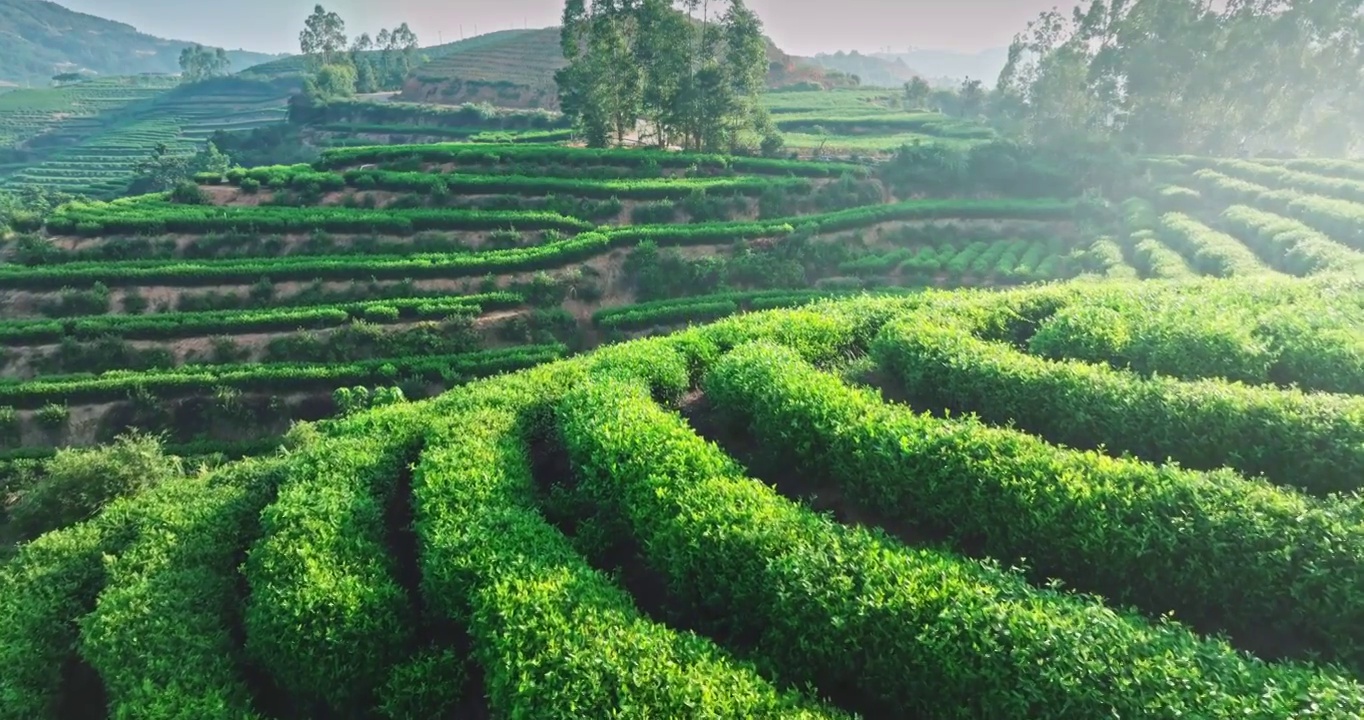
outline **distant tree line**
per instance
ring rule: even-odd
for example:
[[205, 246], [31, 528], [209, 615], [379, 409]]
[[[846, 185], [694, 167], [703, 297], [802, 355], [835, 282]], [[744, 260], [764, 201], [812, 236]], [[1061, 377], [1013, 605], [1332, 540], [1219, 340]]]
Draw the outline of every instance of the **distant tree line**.
[[[697, 0], [675, 3], [671, 0], [568, 0], [564, 9], [561, 42], [568, 65], [556, 74], [562, 111], [574, 121], [591, 147], [635, 141], [663, 147], [676, 145], [689, 150], [730, 151], [762, 149], [770, 153], [780, 149], [780, 138], [759, 100], [768, 72], [767, 44], [759, 18], [739, 0], [703, 4]], [[712, 16], [709, 5], [724, 5], [724, 12]]]
[[307, 19], [299, 37], [301, 51], [307, 59], [310, 74], [304, 91], [310, 100], [319, 101], [400, 88], [412, 68], [418, 61], [418, 38], [405, 22], [393, 30], [383, 29], [373, 38], [366, 32], [353, 39], [348, 39], [344, 19], [336, 12], [328, 11], [319, 3]]

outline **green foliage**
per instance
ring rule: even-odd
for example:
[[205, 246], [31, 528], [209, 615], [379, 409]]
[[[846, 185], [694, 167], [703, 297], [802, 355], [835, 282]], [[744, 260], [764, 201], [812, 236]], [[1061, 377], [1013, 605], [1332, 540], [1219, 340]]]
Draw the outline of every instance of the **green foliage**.
[[[179, 458], [166, 455], [158, 438], [142, 435], [130, 435], [119, 438], [114, 444], [96, 449], [62, 449], [43, 465], [41, 481], [26, 490], [10, 510], [11, 524], [17, 534], [26, 539], [35, 538], [45, 532], [69, 526], [92, 517], [117, 498], [134, 496], [181, 475], [183, 471]], [[66, 407], [51, 405], [57, 409], [65, 422]]]
[[[1316, 6], [1222, 5], [1176, 2], [1156, 12], [1139, 3], [1080, 3], [1072, 9], [1048, 9], [1015, 39], [998, 82], [995, 103], [1004, 117], [1028, 138], [1050, 144], [1100, 142], [1130, 147], [1145, 153], [1201, 152], [1222, 155], [1244, 154], [1261, 150], [1343, 157], [1360, 134], [1357, 109], [1360, 98], [1353, 81], [1361, 67], [1355, 44], [1359, 30], [1356, 8], [1351, 2], [1326, 2]], [[1323, 88], [1350, 87], [1333, 105], [1324, 102]], [[1189, 93], [1203, 78], [1220, 78], [1227, 81]]]
[[977, 412], [986, 421], [998, 424], [1015, 423], [1019, 429], [1071, 447], [1131, 454], [1149, 462], [1175, 461], [1200, 471], [1226, 467], [1319, 494], [1357, 491], [1364, 476], [1364, 404], [1351, 397], [1238, 385], [1214, 380], [1187, 382], [1166, 378], [1146, 378], [1100, 365], [1071, 361], [1054, 362], [1027, 356], [1002, 343], [988, 343], [975, 338], [966, 324], [925, 322], [895, 324], [885, 329], [876, 346], [878, 361], [919, 404], [956, 413]]
[[397, 487], [397, 479], [418, 445], [411, 428], [393, 428], [389, 433], [367, 438], [317, 438], [288, 469], [277, 498], [261, 515], [262, 536], [248, 554], [245, 573], [252, 593], [244, 615], [247, 654], [268, 670], [304, 709], [317, 702], [339, 714], [355, 716], [370, 705], [390, 666], [402, 658], [413, 637], [413, 606], [395, 578], [394, 558], [385, 550], [385, 507]]
[[239, 609], [236, 597], [239, 576], [237, 564], [255, 530], [258, 515], [275, 490], [283, 463], [276, 460], [233, 465], [215, 474], [164, 480], [164, 489], [144, 504], [147, 516], [155, 519], [155, 531], [148, 527], [124, 552], [106, 562], [107, 583], [92, 612], [81, 619], [80, 653], [100, 675], [108, 692], [110, 717], [192, 717], [249, 720], [261, 717], [251, 709], [251, 695], [243, 676], [234, 628]]
[[[589, 371], [621, 372], [649, 379], [662, 394], [675, 395], [685, 388], [688, 374], [680, 356], [656, 344], [603, 352], [589, 359], [475, 387], [442, 400], [443, 416], [434, 426], [412, 482], [417, 531], [422, 543], [423, 590], [439, 612], [468, 624], [475, 658], [484, 669], [490, 708], [497, 715], [560, 718], [616, 714], [622, 717], [843, 717], [776, 690], [752, 670], [697, 635], [677, 633], [640, 615], [630, 598], [604, 576], [592, 570], [533, 506], [534, 485], [527, 436], [543, 408]], [[527, 677], [554, 677], [555, 682], [524, 682]]]
[[[599, 509], [604, 521], [634, 536], [644, 562], [666, 580], [669, 595], [714, 633], [749, 647], [761, 666], [790, 684], [810, 683], [873, 716], [905, 712], [946, 717], [969, 706], [971, 715], [1090, 718], [1105, 712], [1175, 714], [1190, 706], [1216, 717], [1301, 712], [1317, 700], [1302, 700], [1301, 692], [1345, 708], [1359, 700], [1332, 697], [1348, 680], [1317, 676], [1307, 667], [1262, 668], [1246, 661], [1223, 643], [1203, 641], [1176, 625], [1153, 626], [1085, 599], [1031, 588], [1014, 575], [935, 550], [911, 550], [880, 534], [839, 526], [750, 479], [717, 448], [694, 434], [683, 420], [660, 409], [636, 386], [600, 380], [568, 395], [559, 408], [559, 426], [580, 485], [572, 491]], [[725, 392], [766, 378], [737, 376], [738, 363], [781, 363], [785, 355], [774, 347], [757, 346], [720, 361], [712, 376]], [[1290, 697], [1270, 697], [1262, 692], [1265, 682], [1294, 687]]]
[[1033, 579], [1058, 578], [1081, 591], [1096, 593], [1120, 605], [1138, 607], [1154, 618], [1169, 612], [1204, 632], [1226, 632], [1243, 646], [1298, 656], [1319, 653], [1327, 659], [1359, 667], [1358, 618], [1364, 615], [1358, 587], [1364, 580], [1355, 503], [1314, 500], [1224, 471], [1202, 473], [1059, 448], [1021, 432], [986, 427], [973, 420], [942, 420], [882, 401], [876, 392], [856, 389], [799, 361], [788, 351], [758, 345], [719, 363], [706, 387], [721, 411], [797, 472], [827, 479], [862, 508], [945, 536], [1005, 563], [1027, 561]]
[[69, 418], [69, 409], [65, 404], [49, 403], [39, 408], [35, 414], [35, 420], [45, 429], [51, 432], [65, 431]]

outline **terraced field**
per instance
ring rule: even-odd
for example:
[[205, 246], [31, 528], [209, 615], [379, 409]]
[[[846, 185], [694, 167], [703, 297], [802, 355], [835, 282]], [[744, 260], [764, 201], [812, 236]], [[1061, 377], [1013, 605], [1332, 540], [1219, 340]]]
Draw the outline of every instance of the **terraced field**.
[[1, 718], [167, 713], [209, 717], [505, 717], [1346, 718], [1364, 713], [1361, 667], [1364, 553], [1355, 498], [1330, 494], [1358, 489], [1364, 298], [1357, 280], [1267, 277], [1158, 283], [1075, 283], [1002, 292], [956, 291], [826, 302], [815, 307], [751, 314], [466, 385], [431, 401], [395, 403], [294, 431], [288, 452], [172, 476], [86, 521], [42, 535], [0, 569]]
[[557, 89], [553, 74], [566, 64], [561, 51], [558, 28], [508, 30], [489, 33], [451, 44], [440, 56], [416, 68], [403, 90], [402, 99], [413, 102], [456, 103], [487, 101], [499, 106], [557, 108]]
[[60, 144], [65, 136], [86, 134], [90, 126], [89, 122], [101, 115], [156, 96], [175, 85], [177, 81], [173, 78], [152, 76], [97, 79], [57, 88], [19, 89], [5, 94], [0, 100], [0, 147], [10, 147], [31, 142], [40, 136], [52, 144]]
[[[263, 167], [198, 178], [200, 198], [158, 195], [64, 206], [38, 231], [8, 237], [0, 270], [0, 441], [6, 454], [0, 541], [24, 540], [0, 569], [0, 717], [479, 717], [1348, 718], [1364, 715], [1364, 548], [1356, 494], [1364, 474], [1364, 305], [1353, 163], [1166, 158], [1148, 162], [1151, 190], [1106, 208], [1068, 197], [895, 195], [875, 169], [860, 164], [539, 145], [450, 143], [329, 149], [314, 165]], [[96, 488], [127, 477], [113, 504], [53, 520], [44, 483], [74, 477]], [[159, 432], [178, 461], [119, 435]], [[54, 448], [111, 443], [84, 456]]]
[[893, 91], [866, 89], [839, 89], [827, 91], [792, 91], [770, 92], [763, 96], [764, 105], [768, 108], [789, 149], [805, 154], [813, 152], [823, 155], [876, 155], [891, 152], [906, 144], [920, 143], [941, 144], [963, 149], [996, 138], [996, 133], [986, 125], [938, 113], [906, 111], [897, 107], [898, 94]]
[[130, 428], [164, 433], [184, 452], [278, 437], [293, 419], [318, 419], [338, 411], [334, 390], [355, 385], [401, 386], [407, 397], [426, 397], [472, 377], [744, 310], [796, 305], [869, 288], [899, 289], [943, 285], [1010, 285], [1077, 274], [1072, 252], [1080, 243], [1071, 199], [949, 198], [897, 200], [863, 166], [626, 150], [593, 151], [554, 145], [449, 144], [335, 149], [312, 166], [267, 167], [200, 178], [204, 204], [178, 204], [160, 195], [71, 204], [52, 215], [40, 233], [10, 238], [0, 270], [0, 337], [4, 338], [0, 415], [11, 412], [15, 426], [4, 442], [13, 456], [41, 455], [55, 445], [104, 443]]
[[97, 197], [113, 197], [122, 193], [133, 176], [136, 163], [149, 157], [157, 143], [165, 143], [177, 152], [194, 152], [216, 130], [246, 130], [285, 121], [287, 114], [287, 99], [296, 88], [293, 80], [253, 81], [227, 77], [190, 85], [149, 90], [119, 106], [97, 109], [97, 114], [77, 120], [65, 121], [21, 145], [30, 157], [0, 172], [0, 189], [34, 185]]

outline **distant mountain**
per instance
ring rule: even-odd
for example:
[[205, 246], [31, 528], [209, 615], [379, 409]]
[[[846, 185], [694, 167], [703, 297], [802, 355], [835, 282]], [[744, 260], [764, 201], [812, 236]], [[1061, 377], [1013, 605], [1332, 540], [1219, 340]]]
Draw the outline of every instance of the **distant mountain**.
[[889, 61], [899, 61], [923, 76], [935, 85], [958, 84], [966, 77], [981, 80], [988, 86], [993, 85], [1007, 62], [1008, 49], [1001, 47], [988, 49], [975, 53], [964, 53], [951, 51], [919, 49], [903, 53], [876, 53], [872, 56]]
[[898, 87], [919, 75], [909, 64], [899, 59], [890, 59], [874, 55], [865, 55], [855, 51], [849, 52], [840, 51], [832, 54], [822, 53], [809, 60], [822, 68], [857, 76], [863, 86]]
[[[79, 71], [102, 75], [131, 75], [145, 73], [179, 73], [178, 59], [181, 50], [191, 43], [187, 41], [162, 39], [141, 33], [129, 25], [69, 10], [55, 3], [44, 0], [0, 0], [0, 80], [20, 84], [45, 85], [54, 74]], [[281, 56], [234, 49], [228, 53], [235, 70], [270, 61]]]

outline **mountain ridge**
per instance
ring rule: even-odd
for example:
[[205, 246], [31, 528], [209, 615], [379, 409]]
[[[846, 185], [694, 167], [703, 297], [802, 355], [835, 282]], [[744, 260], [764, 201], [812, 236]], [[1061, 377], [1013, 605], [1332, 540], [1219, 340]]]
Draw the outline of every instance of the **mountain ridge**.
[[[0, 36], [6, 37], [6, 42], [0, 43], [0, 81], [21, 85], [46, 84], [53, 75], [66, 72], [84, 72], [99, 75], [126, 75], [179, 72], [179, 53], [193, 41], [161, 38], [140, 32], [130, 24], [72, 10], [48, 0], [0, 0]], [[281, 56], [238, 49], [227, 51], [234, 72]]]

